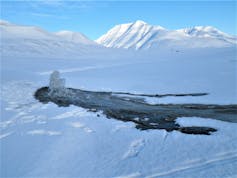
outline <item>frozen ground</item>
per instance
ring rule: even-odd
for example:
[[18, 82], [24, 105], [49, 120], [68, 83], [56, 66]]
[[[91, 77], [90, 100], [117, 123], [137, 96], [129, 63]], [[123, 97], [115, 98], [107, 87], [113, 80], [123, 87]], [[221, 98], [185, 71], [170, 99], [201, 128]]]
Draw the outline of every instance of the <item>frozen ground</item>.
[[61, 107], [51, 103], [42, 104], [35, 100], [33, 95], [37, 88], [48, 85], [49, 74], [54, 70], [59, 70], [66, 79], [66, 86], [70, 87], [96, 91], [120, 91], [136, 93], [144, 93], [153, 94], [206, 92], [210, 95], [198, 97], [169, 97], [157, 99], [147, 97], [146, 100], [151, 103], [192, 103], [215, 104], [237, 104], [236, 83], [236, 48], [208, 49], [176, 50], [138, 52], [133, 55], [129, 50], [127, 55], [122, 56], [110, 54], [88, 57], [84, 56], [61, 58], [52, 58], [5, 56], [1, 55], [1, 114], [0, 131], [1, 156], [0, 169], [1, 177], [183, 177], [237, 177], [237, 124], [209, 119], [193, 117], [189, 118], [179, 118], [177, 122], [181, 125], [186, 126], [196, 125], [213, 127], [219, 130], [210, 136], [198, 135], [188, 135], [174, 131], [169, 133], [164, 130], [151, 130], [141, 131], [136, 129], [133, 123], [120, 121], [106, 118], [103, 114], [90, 112], [77, 106]]

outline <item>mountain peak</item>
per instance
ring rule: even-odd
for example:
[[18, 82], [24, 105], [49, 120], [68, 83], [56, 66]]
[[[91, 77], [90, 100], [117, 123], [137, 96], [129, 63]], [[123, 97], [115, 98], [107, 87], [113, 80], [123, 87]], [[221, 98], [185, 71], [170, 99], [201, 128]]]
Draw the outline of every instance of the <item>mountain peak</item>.
[[185, 28], [185, 30], [189, 30], [190, 32], [190, 30], [195, 31], [207, 31], [205, 32], [212, 31], [220, 31], [214, 27], [210, 26], [193, 26], [195, 27]]
[[79, 32], [75, 32], [66, 30], [61, 30], [63, 31], [55, 32], [54, 34], [62, 39], [76, 43], [81, 43], [89, 45], [94, 45], [97, 44], [93, 41], [92, 41], [89, 39], [83, 34]]
[[136, 21], [132, 24], [143, 25], [147, 24], [147, 23], [141, 20], [138, 20]]
[[153, 26], [141, 20], [137, 20], [136, 22], [130, 23], [117, 25], [110, 30], [105, 34], [96, 40], [96, 42], [105, 46], [108, 47], [121, 48], [119, 47], [126, 48], [132, 48], [139, 49], [145, 47], [145, 49], [147, 45], [150, 46], [147, 42], [147, 41], [152, 40], [158, 35], [165, 33], [166, 29], [160, 26]]
[[219, 38], [219, 39], [224, 37], [225, 38], [230, 38], [232, 42], [234, 38], [234, 42], [235, 41], [235, 37], [225, 33], [216, 28], [212, 26], [196, 26], [188, 28], [187, 28], [176, 30], [182, 32], [183, 32], [188, 35], [192, 36], [201, 37], [206, 37]]
[[155, 25], [155, 26], [146, 23], [146, 22], [139, 20], [132, 23], [124, 24], [117, 25], [108, 32], [95, 41], [107, 47], [120, 48], [146, 49], [153, 47], [167, 46], [172, 47], [170, 46], [187, 47], [218, 47], [236, 45], [236, 37], [227, 34], [211, 26], [196, 26], [189, 28], [182, 29], [176, 30], [168, 30], [160, 26]]
[[11, 23], [5, 20], [0, 19], [0, 25], [11, 25]]

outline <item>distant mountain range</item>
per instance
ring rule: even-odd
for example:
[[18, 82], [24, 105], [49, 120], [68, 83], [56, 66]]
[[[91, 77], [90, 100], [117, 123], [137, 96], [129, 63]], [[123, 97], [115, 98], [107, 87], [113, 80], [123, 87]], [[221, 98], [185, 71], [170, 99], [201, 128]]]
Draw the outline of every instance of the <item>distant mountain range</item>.
[[160, 26], [154, 26], [150, 25], [145, 22], [141, 21], [135, 21], [137, 22], [117, 25], [110, 30], [105, 34], [95, 41], [107, 47], [120, 48], [146, 49], [160, 47], [185, 47], [192, 48], [199, 47], [224, 47], [231, 46], [236, 44], [236, 37], [227, 34], [213, 27], [209, 26], [197, 26], [192, 28], [188, 28], [176, 30], [169, 30], [164, 28]]
[[6, 55], [15, 56], [13, 55], [34, 56], [59, 56], [57, 57], [66, 56], [78, 56], [102, 52], [105, 47], [104, 47], [89, 39], [81, 33], [77, 32], [66, 31], [54, 32], [48, 32], [40, 28], [32, 26], [26, 26], [13, 24], [6, 21], [0, 21], [0, 35], [1, 39], [0, 50], [1, 54]]
[[83, 34], [78, 32], [66, 31], [52, 32], [48, 32], [38, 27], [30, 26], [26, 26], [13, 24], [9, 22], [1, 20], [0, 22], [1, 38], [6, 39], [34, 39], [49, 40], [53, 40], [66, 41], [74, 43], [79, 43], [87, 45], [97, 45], [94, 41], [90, 40]]
[[1, 20], [0, 23], [0, 38], [1, 36], [0, 50], [1, 54], [8, 55], [20, 54], [29, 55], [35, 54], [40, 56], [43, 55], [48, 56], [73, 55], [75, 56], [88, 54], [93, 55], [97, 53], [102, 53], [105, 51], [113, 51], [107, 48], [136, 49], [136, 50], [145, 49], [164, 48], [169, 49], [192, 48], [215, 47], [227, 47], [236, 45], [237, 41], [237, 38], [220, 31], [214, 27], [206, 26], [199, 26], [191, 28], [175, 30], [168, 30], [160, 26], [153, 26], [141, 21], [137, 21], [132, 23], [117, 25], [98, 39], [94, 41], [91, 40], [81, 33], [68, 31], [52, 32], [48, 32], [40, 28], [32, 26], [26, 26], [13, 24], [9, 22]]

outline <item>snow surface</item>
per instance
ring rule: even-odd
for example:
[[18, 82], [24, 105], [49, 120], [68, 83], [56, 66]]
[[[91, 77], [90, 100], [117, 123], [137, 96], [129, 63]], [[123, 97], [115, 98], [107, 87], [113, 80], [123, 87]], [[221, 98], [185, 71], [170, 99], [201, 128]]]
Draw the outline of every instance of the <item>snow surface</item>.
[[142, 21], [137, 21], [132, 23], [117, 25], [110, 30], [105, 34], [96, 40], [96, 42], [103, 45], [107, 47], [120, 48], [148, 49], [149, 48], [165, 48], [183, 47], [187, 48], [223, 47], [232, 46], [236, 44], [236, 37], [226, 34], [215, 28], [210, 26], [198, 26], [191, 28], [182, 29], [176, 30], [169, 30], [164, 28], [160, 26], [156, 26], [150, 25]]
[[[49, 78], [52, 71], [58, 70], [66, 81], [66, 87], [78, 88], [96, 91], [120, 91], [136, 93], [146, 93], [153, 94], [206, 92], [210, 95], [199, 97], [169, 97], [157, 99], [151, 98], [145, 98], [149, 103], [202, 103], [225, 104], [237, 104], [236, 73], [236, 57], [237, 47], [181, 49], [178, 52], [169, 48], [165, 49], [144, 51], [118, 50], [112, 49], [102, 50], [94, 55], [81, 54], [77, 56], [73, 55], [57, 56], [45, 53], [41, 56], [34, 53], [20, 54], [24, 51], [14, 53], [13, 48], [6, 48], [10, 41], [1, 40], [5, 52], [1, 54], [1, 93], [0, 97], [1, 103], [0, 138], [0, 177], [183, 177], [208, 177], [237, 177], [237, 124], [210, 119], [198, 118], [180, 118], [176, 121], [181, 125], [188, 126], [192, 125], [209, 126], [219, 130], [210, 136], [202, 135], [189, 135], [177, 132], [167, 132], [163, 130], [153, 130], [141, 131], [135, 128], [133, 123], [120, 121], [113, 119], [108, 119], [100, 112], [91, 112], [75, 106], [65, 107], [59, 107], [52, 103], [43, 104], [34, 99], [33, 94], [38, 88], [49, 84]], [[23, 42], [14, 38], [14, 45], [18, 48]], [[41, 43], [35, 48], [42, 48]], [[85, 47], [92, 50], [93, 46]]]
[[101, 52], [105, 50], [102, 46], [89, 39], [79, 32], [63, 31], [52, 33], [53, 32], [48, 32], [38, 27], [30, 26], [17, 25], [6, 21], [0, 21], [0, 32], [1, 36], [0, 51], [2, 55], [13, 56], [19, 56], [30, 57], [34, 56], [43, 57], [61, 57], [59, 58], [65, 57], [69, 55], [71, 56], [92, 55], [96, 55]]
[[89, 40], [85, 35], [78, 32], [74, 32], [65, 30], [57, 32], [55, 34], [60, 37], [71, 42], [80, 43], [90, 45], [96, 45], [94, 41]]

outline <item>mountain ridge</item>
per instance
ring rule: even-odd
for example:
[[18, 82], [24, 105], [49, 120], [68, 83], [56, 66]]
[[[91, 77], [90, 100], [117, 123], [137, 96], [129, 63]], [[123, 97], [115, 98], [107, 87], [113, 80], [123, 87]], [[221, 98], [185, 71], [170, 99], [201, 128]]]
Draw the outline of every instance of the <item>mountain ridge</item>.
[[88, 45], [96, 45], [96, 43], [83, 34], [79, 32], [75, 32], [67, 30], [64, 30], [56, 32], [49, 32], [39, 27], [34, 26], [30, 26], [14, 24], [4, 20], [0, 20], [0, 28], [2, 36], [2, 38], [8, 39], [11, 38], [20, 38], [31, 39], [35, 39], [60, 40], [64, 40], [69, 41], [75, 43], [80, 43]]
[[62, 56], [80, 56], [91, 55], [103, 52], [103, 51], [108, 50], [104, 46], [100, 45], [89, 39], [83, 34], [78, 32], [65, 31], [53, 32], [49, 32], [39, 27], [14, 24], [7, 21], [1, 20], [0, 23], [0, 41], [1, 39], [0, 48], [1, 55], [12, 56], [18, 55], [23, 56], [40, 56], [40, 57], [44, 56], [48, 57], [55, 56], [61, 57]]
[[106, 33], [97, 39], [96, 42], [107, 47], [118, 48], [124, 48], [129, 49], [127, 48], [142, 49], [148, 49], [155, 46], [156, 47], [163, 46], [174, 47], [224, 47], [234, 45], [236, 45], [236, 37], [225, 33], [212, 26], [196, 26], [188, 28], [181, 29], [175, 30], [169, 30], [164, 28], [164, 27], [152, 25], [140, 20], [138, 20], [133, 23], [130, 23], [117, 25], [112, 28]]
[[79, 55], [99, 53], [106, 51], [119, 48], [122, 50], [127, 49], [135, 50], [146, 49], [155, 49], [159, 48], [164, 49], [174, 49], [174, 50], [195, 48], [216, 47], [227, 47], [236, 45], [236, 37], [227, 34], [211, 26], [199, 26], [175, 30], [164, 29], [164, 27], [151, 25], [145, 22], [140, 20], [130, 23], [117, 25], [95, 41], [91, 40], [81, 33], [65, 30], [57, 32], [49, 32], [39, 27], [31, 26], [19, 25], [8, 22], [9, 21], [0, 20], [0, 35], [1, 39], [0, 50], [3, 54], [14, 55], [15, 53], [28, 54], [33, 54], [40, 55], [44, 54], [51, 55]]

